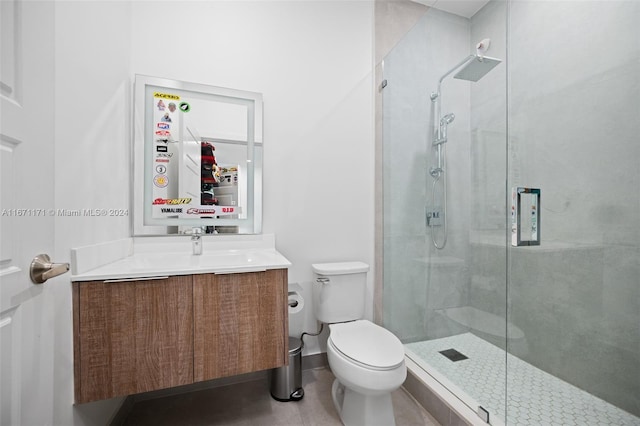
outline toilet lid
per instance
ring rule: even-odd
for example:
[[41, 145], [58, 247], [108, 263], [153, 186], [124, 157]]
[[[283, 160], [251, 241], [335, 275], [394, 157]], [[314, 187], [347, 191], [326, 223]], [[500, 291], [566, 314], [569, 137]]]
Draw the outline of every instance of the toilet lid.
[[346, 356], [357, 362], [376, 368], [389, 369], [396, 367], [404, 361], [404, 349], [402, 344], [398, 338], [389, 331], [367, 320], [360, 320], [344, 323], [330, 324], [330, 338], [334, 347]]

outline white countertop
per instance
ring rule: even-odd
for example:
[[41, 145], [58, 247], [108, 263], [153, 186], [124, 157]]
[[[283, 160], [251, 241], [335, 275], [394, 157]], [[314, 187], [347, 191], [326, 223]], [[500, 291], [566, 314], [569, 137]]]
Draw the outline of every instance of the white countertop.
[[[259, 235], [255, 236], [202, 236], [203, 250], [201, 255], [193, 255], [190, 236], [148, 237], [119, 240], [111, 243], [77, 248], [72, 250], [72, 272], [71, 281], [117, 280], [132, 278], [143, 278], [206, 273], [224, 274], [262, 271], [290, 267], [291, 263], [275, 249], [275, 240], [273, 235]], [[98, 258], [106, 259], [103, 264]]]

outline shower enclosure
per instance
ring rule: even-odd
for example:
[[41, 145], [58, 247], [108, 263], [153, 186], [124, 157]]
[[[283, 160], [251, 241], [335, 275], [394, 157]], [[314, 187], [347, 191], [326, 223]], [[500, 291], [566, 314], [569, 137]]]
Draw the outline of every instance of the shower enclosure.
[[[470, 19], [430, 8], [384, 59], [382, 99], [382, 178], [383, 324], [403, 341], [410, 359], [491, 424], [591, 424], [640, 425], [640, 128], [640, 1], [490, 1]], [[538, 245], [512, 247], [511, 192], [514, 187], [540, 188], [541, 202], [537, 216], [544, 224]], [[452, 78], [442, 79], [440, 105], [431, 100], [440, 78], [464, 58], [475, 53], [478, 41], [492, 39], [487, 56], [503, 60], [476, 82]]]

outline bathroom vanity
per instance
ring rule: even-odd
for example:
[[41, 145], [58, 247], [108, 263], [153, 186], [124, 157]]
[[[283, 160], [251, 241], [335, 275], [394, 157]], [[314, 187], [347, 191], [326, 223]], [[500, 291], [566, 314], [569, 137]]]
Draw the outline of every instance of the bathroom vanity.
[[[239, 244], [218, 239], [213, 242], [204, 241], [204, 254], [192, 255], [179, 237], [155, 238], [130, 244], [131, 255], [84, 272], [75, 273], [72, 278], [73, 292], [75, 402], [82, 403], [171, 387], [282, 366], [288, 362], [288, 343], [287, 269], [291, 264], [269, 244], [271, 238], [259, 236], [258, 246], [248, 241]], [[96, 258], [95, 254], [78, 252], [73, 255], [78, 264]]]
[[290, 262], [275, 250], [275, 236], [261, 234], [262, 188], [262, 94], [147, 76], [135, 76], [135, 115], [132, 238], [72, 250], [75, 402], [82, 403], [188, 384], [283, 366], [288, 363], [288, 293], [287, 272]]

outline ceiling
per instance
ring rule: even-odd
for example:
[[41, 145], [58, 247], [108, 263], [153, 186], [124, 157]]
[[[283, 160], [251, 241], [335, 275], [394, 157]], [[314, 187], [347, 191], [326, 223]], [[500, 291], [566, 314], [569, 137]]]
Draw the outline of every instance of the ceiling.
[[467, 18], [471, 18], [475, 13], [488, 3], [489, 0], [411, 0], [413, 1], [431, 7]]

